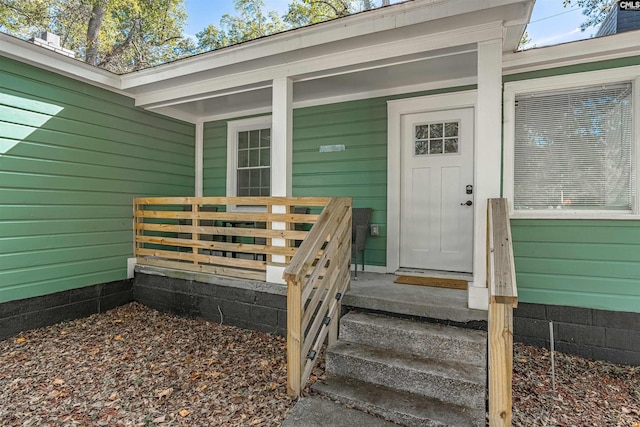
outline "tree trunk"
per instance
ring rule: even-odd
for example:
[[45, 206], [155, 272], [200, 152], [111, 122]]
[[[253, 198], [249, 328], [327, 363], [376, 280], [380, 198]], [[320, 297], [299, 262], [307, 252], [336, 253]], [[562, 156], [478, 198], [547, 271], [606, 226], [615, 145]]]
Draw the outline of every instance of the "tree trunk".
[[85, 62], [91, 65], [98, 65], [98, 41], [99, 31], [101, 26], [104, 13], [104, 0], [98, 0], [93, 5], [90, 18], [88, 23], [87, 36], [87, 42]]

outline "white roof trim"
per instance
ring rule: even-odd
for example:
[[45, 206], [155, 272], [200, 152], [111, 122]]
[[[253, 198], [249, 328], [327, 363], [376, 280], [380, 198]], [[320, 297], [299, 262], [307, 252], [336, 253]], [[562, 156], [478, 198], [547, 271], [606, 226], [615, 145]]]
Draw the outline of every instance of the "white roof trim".
[[527, 50], [503, 55], [503, 74], [507, 75], [545, 69], [626, 57], [640, 55], [640, 45], [638, 41], [640, 36], [640, 30], [636, 30], [608, 36], [583, 40], [552, 46]]
[[496, 22], [487, 24], [422, 36], [383, 44], [379, 44], [346, 51], [340, 51], [331, 54], [273, 66], [252, 68], [240, 73], [205, 79], [198, 79], [188, 83], [147, 91], [136, 96], [136, 106], [151, 107], [158, 105], [169, 105], [191, 101], [195, 99], [203, 99], [202, 95], [226, 90], [230, 88], [270, 81], [277, 78], [284, 77], [296, 76], [344, 67], [365, 62], [370, 58], [380, 60], [432, 50], [442, 49], [461, 45], [463, 39], [467, 43], [473, 43], [485, 40], [500, 38], [502, 31], [501, 22]]
[[[296, 50], [302, 49], [369, 34], [406, 27], [417, 24], [512, 4], [524, 3], [528, 0], [416, 0], [377, 9], [281, 33], [222, 49], [209, 52], [155, 67], [128, 74], [122, 76], [122, 88], [126, 89], [147, 84], [155, 83], [159, 80], [169, 79], [250, 60], [258, 59]], [[532, 2], [528, 5], [530, 11]]]
[[47, 49], [6, 34], [0, 32], [0, 51], [3, 56], [28, 64], [64, 75], [69, 77], [132, 97], [132, 95], [120, 90], [120, 76], [103, 69], [89, 65], [79, 60], [68, 57]]

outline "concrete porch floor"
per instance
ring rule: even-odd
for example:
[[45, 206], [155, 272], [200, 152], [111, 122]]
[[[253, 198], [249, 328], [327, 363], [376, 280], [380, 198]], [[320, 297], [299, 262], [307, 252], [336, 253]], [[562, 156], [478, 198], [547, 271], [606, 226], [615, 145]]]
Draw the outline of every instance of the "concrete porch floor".
[[468, 309], [468, 295], [466, 290], [458, 290], [415, 285], [394, 284], [397, 275], [363, 272], [358, 272], [358, 280], [354, 280], [352, 271], [351, 282], [351, 288], [343, 298], [343, 305], [350, 307], [398, 314], [402, 315], [422, 317], [459, 323], [465, 323], [479, 321], [487, 321], [487, 311]]

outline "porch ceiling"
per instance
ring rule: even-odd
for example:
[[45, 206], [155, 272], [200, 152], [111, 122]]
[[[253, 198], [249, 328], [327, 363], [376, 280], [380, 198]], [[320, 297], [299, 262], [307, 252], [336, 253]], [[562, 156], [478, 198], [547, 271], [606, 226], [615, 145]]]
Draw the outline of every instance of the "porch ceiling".
[[[429, 88], [448, 81], [474, 83], [476, 79], [477, 59], [477, 50], [465, 47], [461, 49], [442, 51], [437, 55], [426, 58], [419, 58], [415, 55], [410, 58], [404, 58], [402, 63], [391, 65], [372, 62], [362, 69], [355, 69], [351, 67], [333, 70], [328, 73], [312, 73], [294, 77], [294, 107], [298, 107], [350, 99], [357, 99]], [[204, 118], [208, 120], [232, 117], [240, 114], [266, 112], [270, 111], [272, 103], [272, 91], [270, 82], [262, 82], [255, 85], [235, 88], [234, 90], [203, 94], [203, 99], [190, 99], [165, 107], [155, 108], [157, 112], [171, 115], [178, 111], [183, 115]]]
[[272, 102], [272, 80], [286, 77], [294, 81], [293, 98], [294, 107], [313, 105], [442, 87], [476, 83], [478, 43], [502, 38], [504, 51], [514, 51], [530, 15], [533, 2], [529, 0], [479, 0], [474, 2], [455, 0], [421, 0], [407, 3], [269, 37], [141, 72], [123, 76], [122, 88], [136, 97], [136, 105], [164, 114], [195, 122], [229, 118], [244, 115], [270, 112]]

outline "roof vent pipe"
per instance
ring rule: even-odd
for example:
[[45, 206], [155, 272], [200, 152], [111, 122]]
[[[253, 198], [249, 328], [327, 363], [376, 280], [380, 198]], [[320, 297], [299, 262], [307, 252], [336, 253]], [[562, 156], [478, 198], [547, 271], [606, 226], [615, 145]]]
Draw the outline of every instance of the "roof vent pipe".
[[56, 52], [69, 57], [75, 58], [75, 53], [71, 50], [61, 47], [60, 42], [60, 36], [50, 32], [44, 32], [39, 37], [35, 37], [30, 40], [34, 44]]

